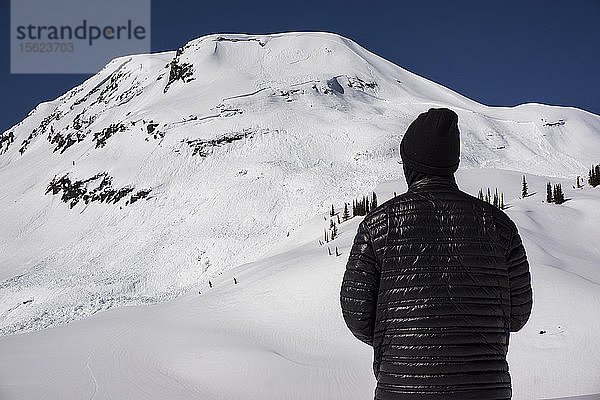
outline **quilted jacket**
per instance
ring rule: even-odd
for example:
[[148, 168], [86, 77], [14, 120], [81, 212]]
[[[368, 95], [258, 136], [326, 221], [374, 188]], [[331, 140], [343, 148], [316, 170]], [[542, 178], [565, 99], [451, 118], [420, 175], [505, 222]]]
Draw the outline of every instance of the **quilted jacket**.
[[374, 350], [373, 368], [377, 383], [374, 399], [387, 400], [394, 399], [463, 400], [510, 399], [512, 394], [511, 383], [506, 357], [510, 333], [520, 330], [529, 318], [532, 306], [532, 294], [528, 261], [516, 225], [503, 211], [460, 190], [453, 180], [429, 175], [411, 184], [407, 192], [376, 207], [360, 222], [347, 263], [340, 294], [343, 317], [350, 331]]

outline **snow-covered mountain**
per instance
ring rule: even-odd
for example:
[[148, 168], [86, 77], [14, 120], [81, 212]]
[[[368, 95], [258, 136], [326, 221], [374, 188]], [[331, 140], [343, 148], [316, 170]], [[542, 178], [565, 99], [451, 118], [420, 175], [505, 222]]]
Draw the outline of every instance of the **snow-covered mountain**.
[[[574, 199], [582, 190], [569, 191], [577, 175], [585, 176], [590, 165], [600, 162], [600, 117], [578, 109], [534, 104], [509, 107], [487, 107], [403, 69], [370, 52], [349, 39], [330, 33], [297, 32], [267, 35], [217, 34], [195, 39], [174, 52], [116, 58], [92, 78], [53, 101], [40, 104], [23, 121], [0, 135], [0, 334], [6, 335], [59, 325], [117, 305], [152, 303], [188, 293], [184, 300], [160, 306], [165, 310], [188, 301], [191, 292], [206, 291], [208, 279], [230, 279], [232, 269], [246, 263], [263, 265], [268, 254], [304, 255], [303, 245], [315, 246], [323, 231], [322, 220], [333, 203], [338, 209], [377, 188], [381, 200], [403, 191], [398, 145], [406, 128], [417, 115], [431, 107], [448, 107], [458, 112], [462, 151], [458, 183], [473, 195], [481, 188], [498, 187], [513, 206], [545, 216], [540, 207], [546, 181], [560, 182]], [[600, 301], [587, 292], [598, 291], [600, 253], [572, 243], [562, 246], [549, 221], [524, 228], [532, 248], [554, 240], [555, 260], [570, 260], [559, 267], [591, 285], [579, 294]], [[330, 296], [344, 264], [339, 256], [336, 268], [325, 277], [295, 268], [282, 274], [280, 267], [250, 268], [259, 287], [275, 295], [290, 279], [325, 285]], [[589, 187], [581, 201], [563, 207], [558, 216], [582, 222], [572, 238], [597, 232], [598, 193]], [[229, 288], [210, 302], [212, 312], [258, 294], [251, 290], [235, 301]], [[518, 201], [522, 173], [539, 196]], [[28, 341], [31, 334], [0, 340], [0, 347]], [[346, 230], [341, 249], [351, 244], [354, 226]], [[536, 222], [523, 213], [520, 227]], [[203, 303], [190, 309], [201, 314]]]
[[[39, 104], [24, 120], [0, 136], [0, 221], [0, 280], [0, 332], [5, 334], [46, 327], [119, 304], [144, 303], [172, 297], [233, 266], [257, 259], [289, 232], [333, 203], [339, 204], [370, 192], [379, 180], [402, 177], [397, 145], [411, 120], [430, 107], [447, 106], [459, 113], [462, 136], [461, 168], [488, 167], [561, 177], [581, 176], [600, 154], [600, 117], [577, 109], [529, 104], [513, 108], [488, 108], [394, 65], [345, 38], [331, 33], [304, 32], [267, 35], [216, 34], [195, 39], [174, 52], [128, 56], [113, 60], [95, 76], [51, 102]], [[25, 308], [20, 303], [34, 298]]]

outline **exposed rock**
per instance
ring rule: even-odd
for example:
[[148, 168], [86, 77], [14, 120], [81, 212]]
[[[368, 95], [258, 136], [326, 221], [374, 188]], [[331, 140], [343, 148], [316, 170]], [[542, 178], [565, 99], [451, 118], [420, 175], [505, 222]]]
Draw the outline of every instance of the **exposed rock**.
[[[54, 195], [58, 194], [62, 192], [61, 201], [67, 203], [71, 209], [82, 200], [86, 204], [93, 202], [102, 202], [115, 204], [135, 190], [131, 185], [120, 188], [114, 188], [112, 185], [112, 177], [106, 172], [102, 172], [84, 180], [78, 180], [72, 181], [67, 174], [59, 178], [55, 176], [46, 189], [46, 195], [50, 192]], [[132, 195], [125, 205], [131, 204], [140, 199], [147, 197], [152, 189], [143, 189]]]
[[264, 47], [267, 43], [263, 42], [256, 38], [229, 38], [220, 36], [215, 39], [216, 42], [223, 41], [235, 42], [244, 41], [254, 41], [258, 43], [261, 47]]
[[153, 137], [155, 139], [160, 139], [164, 137], [165, 133], [163, 132], [157, 131], [156, 128], [160, 125], [157, 123], [152, 122], [154, 121], [149, 121], [149, 122], [146, 126], [146, 128], [148, 135]]
[[370, 89], [374, 90], [378, 87], [377, 83], [374, 81], [369, 82], [365, 81], [358, 77], [348, 77], [348, 81], [347, 85], [352, 88], [364, 91], [366, 89]]
[[1, 154], [5, 153], [8, 149], [8, 148], [14, 141], [14, 133], [11, 131], [4, 131], [0, 136], [0, 154]]
[[109, 127], [102, 129], [102, 131], [94, 133], [93, 141], [97, 142], [95, 148], [105, 147], [104, 146], [109, 138], [116, 133], [125, 131], [126, 127], [124, 124], [119, 122], [120, 123], [111, 124]]
[[194, 70], [192, 64], [188, 63], [180, 63], [179, 57], [183, 52], [186, 47], [185, 45], [177, 50], [176, 55], [172, 61], [166, 67], [170, 67], [169, 76], [168, 80], [163, 92], [166, 93], [171, 84], [177, 80], [181, 80], [182, 82], [187, 83], [194, 79], [193, 74]]
[[249, 137], [253, 137], [257, 134], [269, 133], [269, 129], [264, 129], [256, 130], [247, 128], [240, 132], [234, 132], [226, 134], [214, 139], [185, 139], [180, 142], [187, 144], [192, 150], [192, 155], [194, 156], [198, 155], [204, 158], [212, 152], [214, 147], [220, 146], [239, 140]]
[[546, 126], [553, 127], [556, 126], [560, 126], [565, 125], [565, 120], [561, 119], [557, 120], [559, 121], [553, 122], [548, 122], [543, 125]]

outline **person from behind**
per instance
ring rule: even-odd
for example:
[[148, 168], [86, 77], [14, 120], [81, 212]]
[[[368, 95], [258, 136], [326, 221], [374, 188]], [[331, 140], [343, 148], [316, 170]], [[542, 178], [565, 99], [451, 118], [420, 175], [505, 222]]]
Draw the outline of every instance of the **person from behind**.
[[375, 400], [418, 399], [437, 400], [487, 400], [510, 399], [512, 395], [511, 379], [506, 358], [510, 333], [519, 331], [528, 320], [532, 307], [532, 291], [528, 259], [516, 225], [501, 209], [459, 190], [454, 176], [459, 164], [460, 143], [457, 113], [445, 108], [431, 108], [412, 122], [401, 141], [400, 150], [408, 190], [371, 210], [360, 223], [349, 256], [340, 291], [341, 310], [346, 324], [355, 337], [374, 348], [373, 369], [377, 381]]

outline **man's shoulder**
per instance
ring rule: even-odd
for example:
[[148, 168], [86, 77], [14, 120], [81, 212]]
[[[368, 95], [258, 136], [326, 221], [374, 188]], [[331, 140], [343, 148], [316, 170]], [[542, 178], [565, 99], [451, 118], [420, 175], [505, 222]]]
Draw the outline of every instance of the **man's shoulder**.
[[364, 217], [363, 221], [366, 226], [370, 228], [374, 226], [382, 223], [386, 220], [388, 212], [389, 204], [391, 200], [385, 202], [370, 210]]

